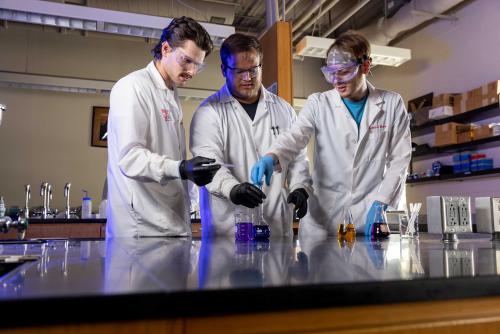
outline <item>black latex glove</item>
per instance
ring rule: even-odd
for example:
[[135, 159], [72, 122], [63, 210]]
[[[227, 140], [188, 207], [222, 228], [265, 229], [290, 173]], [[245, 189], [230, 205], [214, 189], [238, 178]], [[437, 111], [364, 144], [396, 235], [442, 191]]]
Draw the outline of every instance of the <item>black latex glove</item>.
[[254, 208], [261, 204], [266, 197], [264, 193], [257, 187], [247, 182], [239, 184], [233, 187], [230, 193], [230, 198], [233, 203], [237, 205], [241, 205], [245, 206], [249, 208]]
[[302, 188], [299, 188], [290, 193], [287, 199], [287, 203], [293, 203], [295, 206], [294, 210], [297, 212], [297, 216], [299, 219], [303, 218], [306, 214], [308, 209], [307, 200], [309, 196], [306, 191]]
[[[219, 164], [213, 164], [216, 159], [212, 159], [200, 156], [197, 156], [192, 159], [188, 160], [183, 160], [180, 165], [179, 168], [180, 175], [182, 179], [188, 179], [192, 181], [199, 186], [203, 186], [211, 182], [218, 169], [222, 166]], [[214, 165], [206, 165], [208, 164], [212, 164]]]

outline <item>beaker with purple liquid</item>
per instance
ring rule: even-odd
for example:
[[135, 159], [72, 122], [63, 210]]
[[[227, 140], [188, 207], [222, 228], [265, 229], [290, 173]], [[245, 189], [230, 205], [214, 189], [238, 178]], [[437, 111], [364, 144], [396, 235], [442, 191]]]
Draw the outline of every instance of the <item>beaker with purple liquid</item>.
[[249, 241], [253, 240], [253, 233], [254, 235], [253, 226], [253, 218], [251, 213], [246, 210], [240, 210], [235, 213], [235, 223], [236, 227], [235, 232], [235, 239], [238, 241]]

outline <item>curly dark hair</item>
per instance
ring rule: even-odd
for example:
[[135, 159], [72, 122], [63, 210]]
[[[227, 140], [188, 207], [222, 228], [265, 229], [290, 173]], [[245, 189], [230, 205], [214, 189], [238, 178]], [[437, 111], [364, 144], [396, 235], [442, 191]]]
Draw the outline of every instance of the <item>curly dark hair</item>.
[[205, 51], [207, 57], [212, 51], [213, 47], [213, 43], [209, 34], [201, 25], [190, 17], [183, 16], [179, 18], [174, 18], [165, 29], [164, 27], [160, 40], [151, 51], [155, 59], [161, 59], [162, 56], [161, 51], [162, 44], [167, 41], [171, 47], [180, 47], [187, 40], [191, 40], [200, 48]]

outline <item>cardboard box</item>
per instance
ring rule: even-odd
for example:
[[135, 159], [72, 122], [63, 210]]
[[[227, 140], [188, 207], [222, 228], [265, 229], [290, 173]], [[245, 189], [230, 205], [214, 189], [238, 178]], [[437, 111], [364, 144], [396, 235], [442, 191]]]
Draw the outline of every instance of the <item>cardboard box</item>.
[[463, 143], [469, 142], [473, 140], [472, 135], [472, 131], [468, 130], [470, 131], [465, 131], [457, 133], [457, 142], [458, 144]]
[[490, 105], [491, 104], [498, 103], [499, 99], [500, 89], [500, 80], [498, 80], [482, 85], [482, 86], [467, 92], [467, 99], [465, 105], [466, 112], [468, 111]]
[[455, 116], [457, 114], [464, 113], [466, 110], [467, 93], [463, 93], [454, 97], [454, 104], [453, 108]]
[[454, 110], [452, 106], [443, 106], [435, 108], [429, 110], [429, 119], [435, 120], [444, 118], [455, 115], [454, 114]]
[[459, 94], [445, 93], [433, 97], [432, 104], [433, 108], [444, 106], [454, 106], [455, 98], [455, 97], [461, 95]]
[[[465, 132], [469, 132], [471, 127], [470, 124], [462, 124], [453, 122], [449, 122], [444, 124], [435, 126], [435, 146], [443, 146], [455, 144], [458, 144], [458, 135]], [[461, 135], [460, 139], [465, 139], [469, 135]]]
[[490, 82], [488, 85], [488, 96], [491, 97], [498, 97], [498, 96], [500, 93], [500, 80], [495, 80], [497, 81]]
[[492, 136], [492, 128], [488, 125], [478, 125], [472, 127], [472, 140], [476, 140], [489, 137]]
[[474, 89], [467, 92], [466, 109], [466, 111], [468, 111], [482, 107], [482, 103], [483, 89], [484, 88], [481, 87]]

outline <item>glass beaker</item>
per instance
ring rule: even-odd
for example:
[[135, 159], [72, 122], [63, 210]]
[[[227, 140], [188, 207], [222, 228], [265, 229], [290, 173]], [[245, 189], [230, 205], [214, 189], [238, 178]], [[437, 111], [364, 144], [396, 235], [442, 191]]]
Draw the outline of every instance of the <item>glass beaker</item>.
[[418, 215], [418, 211], [416, 212], [412, 212], [410, 217], [405, 214], [401, 214], [399, 217], [400, 238], [418, 238], [419, 236]]
[[253, 226], [252, 213], [248, 209], [244, 208], [237, 208], [235, 212], [235, 227], [236, 225], [235, 233], [235, 239], [238, 241], [248, 241], [253, 240]]
[[386, 216], [382, 206], [377, 206], [373, 226], [372, 224], [370, 234], [372, 240], [376, 240], [385, 238], [389, 237], [390, 233], [389, 226], [388, 227]]

